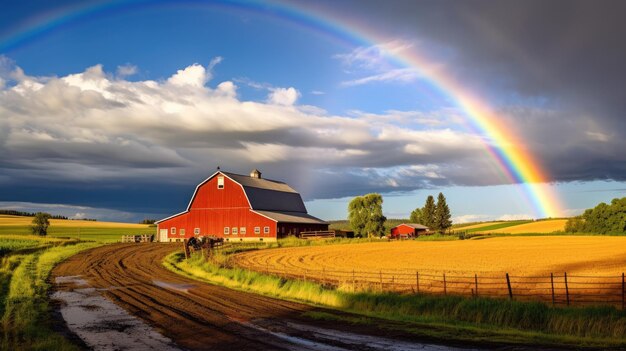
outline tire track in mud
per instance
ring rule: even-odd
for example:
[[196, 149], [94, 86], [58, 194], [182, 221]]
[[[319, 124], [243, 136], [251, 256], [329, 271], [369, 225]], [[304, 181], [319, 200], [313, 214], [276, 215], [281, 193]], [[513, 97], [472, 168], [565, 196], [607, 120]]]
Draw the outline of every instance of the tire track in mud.
[[[302, 316], [304, 312], [311, 311], [344, 314], [301, 304], [234, 290], [188, 279], [167, 270], [160, 264], [167, 254], [180, 249], [180, 245], [160, 244], [114, 244], [79, 253], [53, 269], [53, 277], [79, 276], [91, 286], [103, 291], [104, 295], [123, 308], [146, 322], [181, 347], [192, 350], [352, 350], [389, 350], [395, 342], [403, 345], [402, 349], [417, 350], [452, 350], [457, 348], [420, 343], [416, 336], [367, 326], [356, 326], [310, 319]], [[356, 340], [370, 338], [385, 347], [373, 349], [362, 343], [348, 342], [347, 332]], [[58, 290], [72, 290], [72, 286], [57, 286]], [[333, 332], [342, 336], [332, 337]]]

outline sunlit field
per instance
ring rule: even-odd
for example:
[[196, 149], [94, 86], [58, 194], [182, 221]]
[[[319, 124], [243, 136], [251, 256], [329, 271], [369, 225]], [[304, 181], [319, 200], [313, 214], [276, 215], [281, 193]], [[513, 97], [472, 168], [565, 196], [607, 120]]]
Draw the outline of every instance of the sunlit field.
[[[121, 235], [155, 234], [157, 228], [149, 225], [129, 223], [90, 221], [76, 220], [65, 220], [51, 219], [47, 237], [62, 237], [79, 238], [82, 240], [92, 240], [108, 242], [120, 241]], [[30, 229], [32, 217], [0, 215], [0, 235], [27, 235], [31, 233]]]
[[564, 231], [565, 225], [567, 221], [566, 219], [558, 219], [554, 220], [549, 220], [537, 221], [518, 225], [506, 228], [504, 228], [488, 231], [494, 233], [508, 233], [513, 234], [536, 233], [551, 233], [555, 232]]
[[626, 270], [626, 237], [588, 236], [514, 236], [474, 240], [436, 241], [409, 241], [299, 247], [255, 251], [236, 255], [236, 264], [251, 268], [276, 267], [290, 270], [321, 269], [357, 270], [362, 271], [395, 270], [415, 270], [438, 273], [445, 272], [462, 275], [505, 273], [524, 275], [548, 274], [552, 272], [564, 272], [582, 274], [620, 274]]

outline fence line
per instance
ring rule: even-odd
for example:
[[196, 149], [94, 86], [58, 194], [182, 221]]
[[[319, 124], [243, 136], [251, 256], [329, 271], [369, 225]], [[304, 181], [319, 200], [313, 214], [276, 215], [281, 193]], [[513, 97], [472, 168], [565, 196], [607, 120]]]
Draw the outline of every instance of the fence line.
[[475, 297], [489, 297], [509, 299], [519, 301], [538, 301], [558, 306], [612, 305], [623, 310], [626, 306], [626, 282], [623, 274], [614, 276], [604, 275], [600, 276], [557, 274], [525, 276], [503, 273], [499, 275], [462, 275], [402, 270], [393, 271], [389, 270], [366, 271], [330, 269], [304, 269], [296, 267], [274, 267], [267, 262], [263, 265], [240, 264], [239, 267], [277, 276], [306, 281], [313, 281], [333, 287], [341, 287], [350, 291], [375, 291], [386, 292], [452, 295]]

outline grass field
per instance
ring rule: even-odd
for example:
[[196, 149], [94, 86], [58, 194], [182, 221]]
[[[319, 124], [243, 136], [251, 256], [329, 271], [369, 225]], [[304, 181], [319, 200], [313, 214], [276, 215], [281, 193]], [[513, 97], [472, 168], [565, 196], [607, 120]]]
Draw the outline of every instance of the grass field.
[[61, 335], [53, 331], [48, 302], [48, 293], [49, 285], [47, 281], [48, 275], [55, 264], [76, 253], [97, 246], [94, 242], [82, 243], [72, 239], [46, 238], [22, 235], [0, 235], [0, 331], [3, 335], [0, 339], [0, 350], [79, 350], [77, 346], [68, 341]]
[[[119, 241], [122, 235], [156, 234], [156, 228], [153, 226], [141, 224], [110, 222], [87, 221], [77, 220], [60, 220], [52, 219], [48, 232], [48, 237], [64, 237], [79, 238], [82, 240], [92, 240], [106, 242], [112, 242]], [[31, 233], [30, 228], [32, 217], [27, 217], [0, 215], [0, 235], [27, 235]]]
[[466, 275], [507, 272], [518, 275], [532, 275], [566, 271], [573, 274], [588, 274], [611, 275], [620, 274], [626, 270], [626, 237], [590, 236], [506, 236], [479, 240], [429, 241], [409, 241], [297, 247], [247, 252], [235, 256], [236, 263], [245, 267], [264, 267], [268, 265], [291, 270], [310, 269], [383, 270], [397, 270], [401, 269]]

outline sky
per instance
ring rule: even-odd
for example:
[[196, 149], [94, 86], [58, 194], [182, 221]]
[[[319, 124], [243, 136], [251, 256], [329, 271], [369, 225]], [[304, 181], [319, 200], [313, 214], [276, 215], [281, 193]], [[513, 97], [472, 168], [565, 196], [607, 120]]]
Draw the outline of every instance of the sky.
[[[0, 208], [48, 212], [79, 218], [126, 221], [165, 217], [184, 209], [197, 184], [218, 168], [244, 174], [257, 167], [266, 178], [285, 181], [301, 193], [311, 214], [329, 220], [345, 218], [350, 198], [373, 192], [383, 193], [385, 214], [391, 218], [405, 218], [430, 195], [446, 194], [455, 222], [546, 217], [518, 177], [510, 177], [492, 153], [506, 147], [472, 124], [472, 116], [459, 102], [459, 96], [432, 79], [430, 72], [442, 72], [493, 112], [496, 120], [515, 138], [516, 147], [527, 151], [546, 177], [539, 186], [558, 207], [553, 216], [572, 216], [603, 201], [626, 196], [626, 42], [625, 3], [621, 1], [422, 1], [318, 1], [63, 1], [0, 2]], [[419, 67], [401, 58], [420, 56], [425, 63]]]

